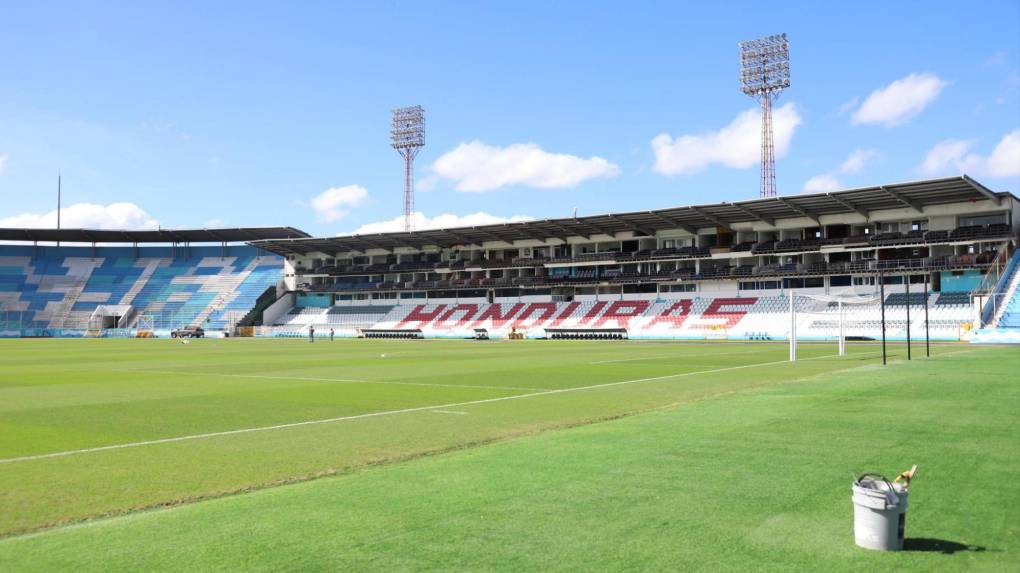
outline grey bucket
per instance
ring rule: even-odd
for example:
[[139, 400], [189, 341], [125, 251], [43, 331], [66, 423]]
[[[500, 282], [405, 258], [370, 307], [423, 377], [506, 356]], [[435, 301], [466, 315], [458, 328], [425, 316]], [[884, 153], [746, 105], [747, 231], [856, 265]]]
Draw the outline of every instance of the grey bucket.
[[875, 550], [898, 551], [903, 549], [906, 513], [908, 506], [908, 492], [905, 485], [891, 482], [881, 475], [869, 473], [861, 476], [854, 481], [852, 487], [852, 499], [854, 510], [854, 526], [855, 542], [858, 546]]

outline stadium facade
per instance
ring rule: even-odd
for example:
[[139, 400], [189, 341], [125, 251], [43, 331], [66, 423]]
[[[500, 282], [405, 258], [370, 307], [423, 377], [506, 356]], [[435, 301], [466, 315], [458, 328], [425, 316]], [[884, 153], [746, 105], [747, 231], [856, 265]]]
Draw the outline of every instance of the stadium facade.
[[[103, 306], [129, 305], [133, 320], [117, 320], [118, 332], [151, 323], [157, 335], [171, 326], [204, 325], [229, 332], [251, 325], [259, 327], [241, 332], [273, 336], [306, 336], [310, 328], [335, 331], [338, 336], [400, 337], [671, 338], [783, 339], [790, 335], [789, 292], [823, 295], [885, 291], [887, 336], [896, 339], [928, 329], [933, 339], [957, 340], [976, 336], [970, 331], [987, 327], [1020, 328], [1020, 302], [1016, 299], [1020, 201], [1012, 194], [992, 191], [966, 176], [841, 191], [623, 213], [461, 228], [316, 238], [291, 228], [194, 231], [187, 237], [114, 236], [119, 232], [0, 230], [0, 240], [33, 241], [33, 246], [0, 247], [0, 306], [8, 335], [96, 333], [96, 320], [109, 327]], [[797, 298], [798, 338], [834, 338], [838, 305], [820, 298]], [[880, 333], [879, 305], [855, 306], [846, 322], [847, 335], [874, 339]], [[37, 241], [133, 242], [132, 247], [40, 247]], [[138, 247], [145, 241], [171, 242], [171, 247]], [[219, 247], [191, 247], [197, 242], [221, 242]]]

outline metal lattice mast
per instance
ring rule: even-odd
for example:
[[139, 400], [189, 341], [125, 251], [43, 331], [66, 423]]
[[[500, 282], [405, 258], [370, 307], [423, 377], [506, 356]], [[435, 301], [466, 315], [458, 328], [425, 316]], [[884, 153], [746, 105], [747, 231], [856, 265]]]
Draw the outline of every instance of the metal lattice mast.
[[413, 230], [414, 197], [413, 194], [413, 163], [416, 153], [415, 151], [410, 153], [404, 153], [405, 163], [404, 200], [404, 231], [409, 232]]
[[740, 43], [741, 57], [741, 81], [743, 93], [755, 98], [761, 103], [762, 115], [761, 164], [760, 197], [776, 197], [775, 159], [772, 114], [772, 103], [790, 83], [789, 52], [786, 33], [765, 37]]
[[413, 196], [413, 163], [419, 151], [424, 145], [424, 132], [425, 128], [424, 109], [419, 105], [394, 109], [392, 115], [391, 144], [405, 160], [404, 210], [404, 231], [409, 232], [413, 230], [414, 201]]
[[774, 152], [771, 97], [762, 98], [762, 148], [760, 197], [776, 197], [776, 185]]

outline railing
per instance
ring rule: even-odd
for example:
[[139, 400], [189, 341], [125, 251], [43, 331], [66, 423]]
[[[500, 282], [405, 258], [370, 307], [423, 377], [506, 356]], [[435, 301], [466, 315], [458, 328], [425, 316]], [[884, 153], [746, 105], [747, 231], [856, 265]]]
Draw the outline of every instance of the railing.
[[[6, 335], [11, 336], [23, 335], [32, 336], [47, 336], [54, 332], [63, 331], [78, 331], [83, 332], [96, 327], [95, 322], [86, 317], [79, 319], [69, 319], [58, 325], [52, 325], [50, 320], [33, 320], [36, 311], [0, 311], [0, 336]], [[193, 311], [178, 312], [174, 311], [139, 312], [137, 322], [133, 327], [138, 327], [144, 322], [155, 330], [168, 330], [188, 326], [193, 320], [195, 315]], [[225, 319], [229, 326], [238, 321], [244, 314], [240, 311], [226, 313]]]
[[807, 277], [840, 274], [876, 274], [882, 272], [891, 274], [918, 271], [936, 271], [983, 268], [987, 267], [993, 262], [980, 255], [953, 256], [883, 260], [869, 260], [840, 263], [821, 263], [770, 265], [753, 267], [746, 265], [718, 268], [704, 268], [698, 273], [692, 269], [639, 273], [623, 273], [599, 276], [595, 273], [569, 276], [534, 276], [491, 279], [462, 279], [431, 281], [414, 281], [393, 283], [379, 282], [311, 285], [302, 289], [315, 292], [451, 289], [522, 286], [586, 285], [678, 281], [693, 281], [719, 279]]
[[[712, 248], [704, 247], [677, 247], [624, 253], [616, 251], [580, 254], [572, 257], [520, 257], [509, 259], [480, 259], [468, 261], [381, 263], [340, 267], [322, 266], [315, 268], [296, 268], [298, 275], [326, 274], [332, 276], [359, 276], [419, 272], [453, 272], [466, 269], [539, 268], [549, 265], [587, 264], [596, 263], [630, 263], [646, 261], [663, 262], [713, 258]], [[790, 254], [817, 252], [824, 247], [835, 246], [866, 245], [872, 247], [931, 245], [964, 241], [1006, 239], [1012, 236], [1012, 227], [1000, 224], [983, 227], [964, 227], [953, 230], [896, 232], [840, 238], [788, 239], [765, 241], [755, 243], [745, 242], [729, 247], [716, 248], [717, 253], [746, 253], [750, 256], [784, 253]]]
[[[1005, 291], [1008, 287], [1012, 277], [1020, 263], [1020, 250], [1017, 250], [1008, 261], [991, 291], [983, 291], [990, 293], [981, 311], [981, 322], [982, 326], [986, 326], [992, 322], [994, 318], [998, 315], [1001, 304], [1007, 302], [1005, 299]], [[1007, 252], [1004, 248], [1000, 253], [1001, 257]]]
[[1001, 282], [1004, 274], [1008, 274], [1007, 269], [1010, 264], [1013, 253], [1009, 251], [1008, 244], [1004, 243], [991, 263], [989, 270], [985, 275], [981, 282], [974, 292], [983, 294], [987, 293], [998, 292], [1003, 285], [996, 284]]

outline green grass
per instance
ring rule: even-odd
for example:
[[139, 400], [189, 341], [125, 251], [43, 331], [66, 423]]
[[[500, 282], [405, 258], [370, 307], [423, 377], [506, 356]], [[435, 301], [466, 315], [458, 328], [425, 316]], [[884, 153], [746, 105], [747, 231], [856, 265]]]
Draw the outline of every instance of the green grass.
[[[802, 362], [787, 364], [785, 345], [543, 342], [510, 343], [345, 341], [336, 343], [254, 340], [201, 341], [185, 347], [165, 340], [0, 342], [0, 460], [286, 423], [414, 409], [406, 412], [0, 464], [0, 567], [5, 570], [312, 569], [580, 569], [941, 568], [1017, 568], [1020, 465], [1016, 424], [1020, 393], [1013, 381], [1020, 361], [1017, 349], [935, 347], [936, 358], [879, 367], [875, 346], [854, 346], [846, 358], [830, 357], [832, 346], [802, 345]], [[849, 499], [850, 473], [871, 470], [893, 473], [917, 462], [922, 472], [912, 492], [907, 534], [915, 548], [959, 543], [973, 550], [873, 554], [852, 546]], [[63, 527], [56, 525], [338, 473], [345, 475]], [[650, 410], [655, 412], [591, 425], [582, 424]]]

